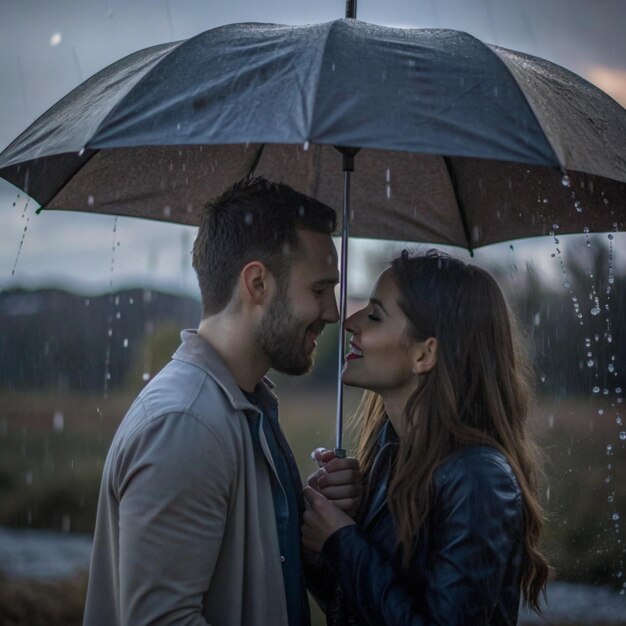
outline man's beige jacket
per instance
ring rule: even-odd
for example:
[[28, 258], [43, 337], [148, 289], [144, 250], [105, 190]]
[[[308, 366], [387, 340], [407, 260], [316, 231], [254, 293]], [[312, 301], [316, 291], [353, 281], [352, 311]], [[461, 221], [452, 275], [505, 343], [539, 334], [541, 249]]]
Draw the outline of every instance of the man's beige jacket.
[[[182, 331], [182, 344], [171, 361], [138, 396], [117, 431], [106, 460], [100, 493], [84, 621], [86, 626], [135, 626], [164, 624], [228, 626], [281, 626], [287, 624], [285, 593], [270, 480], [274, 467], [265, 438], [260, 432], [263, 453], [255, 452], [248, 420], [256, 417], [259, 410], [246, 400], [226, 366], [209, 344], [193, 331]], [[277, 401], [264, 383], [262, 392], [272, 403]]]

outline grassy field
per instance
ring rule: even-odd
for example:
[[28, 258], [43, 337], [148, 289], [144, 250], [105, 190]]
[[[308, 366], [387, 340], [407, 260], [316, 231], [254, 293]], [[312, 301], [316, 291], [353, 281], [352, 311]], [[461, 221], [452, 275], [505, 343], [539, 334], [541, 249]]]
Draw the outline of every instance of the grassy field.
[[[100, 475], [110, 440], [133, 396], [127, 393], [115, 393], [104, 399], [101, 394], [83, 395], [50, 392], [0, 393], [0, 526], [50, 528], [67, 532], [92, 532]], [[542, 492], [547, 514], [545, 549], [555, 569], [557, 580], [611, 585], [617, 589], [623, 584], [625, 535], [623, 526], [626, 516], [626, 442], [619, 437], [625, 426], [617, 424], [619, 405], [614, 406], [602, 397], [538, 403], [532, 420], [546, 457], [547, 480]], [[71, 580], [49, 583], [0, 581], [0, 624], [79, 624], [84, 592], [84, 576]], [[283, 427], [292, 445], [304, 477], [314, 468], [308, 454], [316, 446], [333, 447], [335, 404], [334, 390], [317, 391], [277, 377]], [[348, 414], [356, 407], [360, 394], [349, 391], [345, 400]], [[321, 615], [315, 610], [315, 624], [322, 624]]]

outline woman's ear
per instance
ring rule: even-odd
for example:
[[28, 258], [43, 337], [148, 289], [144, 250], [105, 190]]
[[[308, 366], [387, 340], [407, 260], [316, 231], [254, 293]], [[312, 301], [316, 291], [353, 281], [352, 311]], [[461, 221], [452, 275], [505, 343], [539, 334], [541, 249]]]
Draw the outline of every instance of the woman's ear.
[[414, 355], [414, 363], [413, 372], [416, 374], [424, 374], [432, 370], [436, 363], [437, 359], [438, 340], [434, 337], [429, 337], [429, 338], [417, 344]]

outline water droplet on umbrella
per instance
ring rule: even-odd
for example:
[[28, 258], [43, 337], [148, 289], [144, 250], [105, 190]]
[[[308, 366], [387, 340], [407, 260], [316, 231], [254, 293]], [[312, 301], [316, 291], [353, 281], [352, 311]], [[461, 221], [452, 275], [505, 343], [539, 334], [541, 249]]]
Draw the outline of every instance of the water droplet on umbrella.
[[50, 41], [50, 45], [54, 47], [54, 46], [58, 46], [61, 43], [62, 39], [62, 34], [63, 33], [57, 32], [51, 36]]
[[620, 515], [618, 513], [614, 513], [612, 516], [612, 520], [614, 521], [618, 521], [620, 519]]
[[600, 310], [597, 306], [591, 309], [591, 315], [596, 316], [600, 313]]
[[304, 151], [308, 151], [310, 146], [309, 141], [305, 141], [305, 143], [303, 145], [303, 149]]
[[600, 387], [598, 386], [594, 386], [592, 390], [594, 394], [595, 392], [596, 394], [600, 392]]
[[590, 360], [588, 360], [587, 365], [588, 367], [592, 367], [594, 366], [594, 362], [591, 358]]
[[144, 372], [142, 376], [142, 379], [144, 382], [149, 380], [150, 378], [150, 374], [146, 372]]
[[577, 212], [581, 213], [582, 211], [582, 207], [580, 201], [576, 201], [574, 204], [575, 207]]
[[621, 431], [619, 434], [619, 436], [620, 440], [625, 441], [626, 441], [626, 431]]
[[79, 150], [78, 155], [79, 157], [83, 155], [85, 151], [85, 148], [84, 147]]
[[608, 237], [609, 240], [613, 240], [614, 238], [613, 234], [609, 233], [607, 237]]
[[123, 343], [123, 347], [126, 348], [128, 347], [129, 343], [129, 342], [128, 338], [124, 338]]
[[569, 177], [566, 175], [565, 174], [562, 178], [562, 185], [569, 188], [571, 183]]

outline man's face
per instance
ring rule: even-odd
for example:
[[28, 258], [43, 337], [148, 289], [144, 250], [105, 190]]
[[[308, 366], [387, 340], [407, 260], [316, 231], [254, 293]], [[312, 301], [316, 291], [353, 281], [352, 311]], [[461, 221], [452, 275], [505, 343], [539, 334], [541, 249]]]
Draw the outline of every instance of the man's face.
[[272, 300], [257, 332], [257, 337], [260, 347], [270, 360], [271, 367], [280, 372], [293, 375], [300, 375], [310, 371], [313, 364], [317, 338], [323, 330], [326, 323], [336, 323], [339, 318], [334, 288], [338, 281], [337, 255], [331, 236], [307, 230], [298, 230], [302, 256], [292, 263], [286, 285], [280, 286]]

